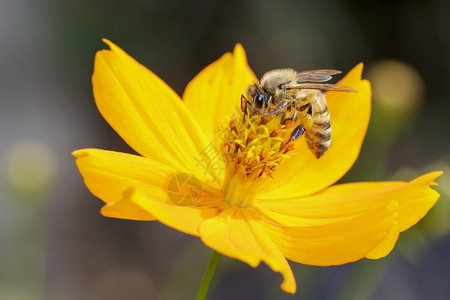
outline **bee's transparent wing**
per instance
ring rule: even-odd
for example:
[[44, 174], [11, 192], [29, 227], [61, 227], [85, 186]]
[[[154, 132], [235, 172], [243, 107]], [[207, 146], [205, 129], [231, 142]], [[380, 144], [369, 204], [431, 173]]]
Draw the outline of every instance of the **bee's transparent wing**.
[[315, 70], [305, 71], [297, 73], [297, 82], [324, 82], [330, 80], [334, 74], [335, 75], [341, 73], [341, 71], [337, 70], [327, 69], [323, 69], [321, 70]]
[[334, 91], [347, 92], [351, 92], [356, 93], [357, 91], [351, 88], [343, 86], [331, 84], [308, 83], [299, 83], [297, 84], [290, 84], [281, 86], [282, 89], [315, 89], [325, 91]]

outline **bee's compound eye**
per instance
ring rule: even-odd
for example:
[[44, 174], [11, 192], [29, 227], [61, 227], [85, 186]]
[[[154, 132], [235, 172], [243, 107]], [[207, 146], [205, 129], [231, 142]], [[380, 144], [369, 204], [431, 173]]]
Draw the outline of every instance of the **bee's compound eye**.
[[254, 97], [255, 104], [257, 108], [262, 108], [264, 103], [264, 94], [259, 91], [257, 91], [256, 95]]

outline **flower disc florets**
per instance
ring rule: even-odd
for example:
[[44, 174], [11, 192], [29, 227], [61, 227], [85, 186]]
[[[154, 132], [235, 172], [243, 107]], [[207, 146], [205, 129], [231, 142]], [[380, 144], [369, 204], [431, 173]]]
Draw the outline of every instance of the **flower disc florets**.
[[292, 132], [296, 125], [289, 120], [285, 121], [281, 124], [281, 116], [275, 116], [271, 118], [262, 117], [258, 115], [243, 117], [243, 114], [233, 114], [229, 122], [224, 131], [223, 140], [221, 147], [222, 154], [226, 165], [226, 173], [224, 185], [224, 189], [225, 199], [228, 204], [242, 207], [249, 206], [260, 189], [262, 183], [267, 177], [271, 177], [283, 159], [288, 157], [288, 152], [294, 149], [294, 142], [290, 137]]
[[262, 179], [272, 175], [277, 168], [282, 159], [288, 157], [287, 153], [294, 149], [294, 142], [290, 138], [291, 132], [295, 127], [292, 122], [286, 121], [280, 125], [280, 117], [274, 117], [270, 119], [261, 117], [257, 115], [244, 118], [233, 113], [229, 122], [227, 132], [225, 133], [222, 145], [222, 151], [225, 161], [230, 168], [244, 168], [247, 176], [256, 176], [257, 179]]

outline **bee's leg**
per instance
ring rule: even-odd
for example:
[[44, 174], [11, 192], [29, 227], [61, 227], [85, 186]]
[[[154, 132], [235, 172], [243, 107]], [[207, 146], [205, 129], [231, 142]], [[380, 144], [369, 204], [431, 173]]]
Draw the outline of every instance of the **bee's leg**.
[[289, 118], [293, 121], [292, 122], [296, 123], [299, 119], [299, 115], [297, 111], [298, 110], [293, 109], [295, 110], [291, 111], [291, 118]]
[[[283, 114], [282, 115], [281, 119], [280, 124], [283, 124], [286, 118], [286, 116], [285, 111], [283, 111], [286, 107], [288, 103], [287, 102], [283, 102], [274, 109], [271, 111], [267, 111], [266, 114], [268, 116], [277, 116], [281, 114]], [[268, 103], [270, 103], [269, 101]]]
[[283, 109], [285, 109], [288, 103], [289, 102], [284, 102], [280, 104], [272, 111], [272, 115], [276, 115], [276, 116], [280, 114], [281, 113]]
[[303, 112], [306, 111], [307, 114], [311, 116], [312, 114], [312, 104], [310, 103], [308, 103], [304, 105], [299, 108], [299, 110]]
[[245, 115], [247, 108], [247, 100], [244, 95], [241, 94], [241, 109], [244, 113]]
[[298, 125], [292, 132], [288, 141], [288, 142], [292, 140], [293, 141], [297, 140], [299, 138], [304, 134], [305, 130], [302, 125]]
[[310, 130], [313, 124], [312, 107], [311, 103], [308, 103], [297, 109], [299, 110], [301, 123], [303, 126], [305, 130]]
[[243, 110], [244, 114], [243, 118], [243, 122], [245, 122], [245, 117], [247, 113], [247, 110], [249, 102], [245, 97], [245, 96], [241, 94], [241, 109]]

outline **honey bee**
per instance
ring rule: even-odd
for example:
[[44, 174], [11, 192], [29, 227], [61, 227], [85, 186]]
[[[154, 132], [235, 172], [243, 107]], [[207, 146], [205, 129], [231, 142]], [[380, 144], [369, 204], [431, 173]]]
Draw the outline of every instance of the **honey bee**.
[[264, 74], [259, 83], [249, 85], [246, 91], [247, 99], [243, 94], [241, 97], [241, 106], [245, 116], [259, 115], [263, 118], [268, 118], [274, 116], [281, 116], [281, 124], [285, 124], [289, 120], [294, 123], [300, 121], [298, 126], [293, 130], [288, 141], [295, 141], [304, 134], [306, 142], [308, 147], [317, 159], [323, 156], [329, 147], [331, 140], [331, 131], [330, 116], [324, 91], [357, 92], [349, 87], [323, 83], [330, 80], [332, 76], [341, 73], [341, 71], [327, 69], [298, 72], [293, 69], [276, 69], [268, 72]]

